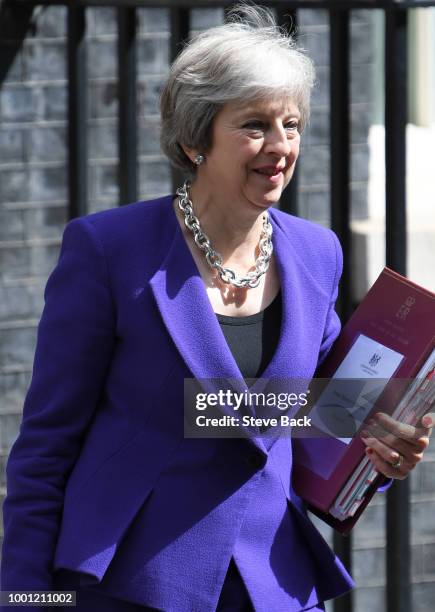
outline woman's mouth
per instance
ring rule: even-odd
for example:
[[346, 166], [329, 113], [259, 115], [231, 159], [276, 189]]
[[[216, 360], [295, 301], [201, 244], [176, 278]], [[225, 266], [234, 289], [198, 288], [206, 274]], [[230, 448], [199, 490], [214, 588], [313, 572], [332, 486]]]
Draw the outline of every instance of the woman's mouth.
[[256, 174], [260, 176], [269, 182], [276, 183], [280, 181], [283, 176], [282, 168], [265, 167], [263, 168], [258, 168], [253, 170]]

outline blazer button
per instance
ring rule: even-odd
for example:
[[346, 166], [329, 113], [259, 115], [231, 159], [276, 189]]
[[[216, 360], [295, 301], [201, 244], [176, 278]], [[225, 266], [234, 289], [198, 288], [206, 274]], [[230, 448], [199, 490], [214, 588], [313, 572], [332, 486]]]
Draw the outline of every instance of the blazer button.
[[245, 461], [248, 466], [249, 467], [253, 469], [258, 470], [264, 466], [264, 459], [262, 454], [258, 452], [256, 452], [249, 455], [245, 458]]

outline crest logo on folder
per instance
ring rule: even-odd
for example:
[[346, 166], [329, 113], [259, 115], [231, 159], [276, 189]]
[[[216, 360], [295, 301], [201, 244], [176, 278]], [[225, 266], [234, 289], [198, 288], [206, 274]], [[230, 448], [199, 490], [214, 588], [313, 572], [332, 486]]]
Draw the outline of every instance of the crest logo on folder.
[[372, 367], [373, 367], [377, 366], [381, 358], [381, 355], [374, 353], [370, 359], [369, 361], [369, 365]]

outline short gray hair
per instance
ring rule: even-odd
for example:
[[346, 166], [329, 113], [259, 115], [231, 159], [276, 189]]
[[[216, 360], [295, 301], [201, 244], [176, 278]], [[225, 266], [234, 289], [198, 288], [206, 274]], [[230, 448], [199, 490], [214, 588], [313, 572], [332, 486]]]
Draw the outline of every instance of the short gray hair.
[[300, 131], [305, 126], [309, 116], [310, 95], [315, 76], [313, 64], [301, 49], [297, 48], [291, 36], [277, 25], [271, 12], [263, 7], [242, 4], [237, 6], [228, 14], [226, 23], [200, 33], [187, 44], [172, 65], [169, 77], [162, 91], [160, 104], [162, 124], [161, 147], [173, 165], [183, 170], [191, 177], [197, 170], [182, 149], [181, 144], [204, 154], [211, 149], [212, 124], [214, 117], [226, 102], [245, 102], [280, 95], [287, 96], [297, 104], [301, 116]]

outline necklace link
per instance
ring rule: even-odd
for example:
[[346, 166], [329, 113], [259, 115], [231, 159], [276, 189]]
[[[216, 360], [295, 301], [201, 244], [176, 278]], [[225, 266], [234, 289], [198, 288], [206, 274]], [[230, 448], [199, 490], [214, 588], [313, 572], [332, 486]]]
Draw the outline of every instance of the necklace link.
[[239, 288], [254, 288], [259, 285], [261, 276], [267, 272], [273, 251], [272, 236], [273, 230], [268, 213], [266, 212], [263, 219], [263, 227], [259, 242], [259, 249], [260, 253], [255, 262], [255, 271], [248, 272], [245, 277], [238, 277], [234, 271], [229, 268], [224, 267], [221, 255], [213, 249], [209, 238], [202, 230], [199, 220], [194, 214], [193, 205], [188, 193], [190, 186], [190, 181], [185, 181], [183, 187], [178, 188], [176, 192], [178, 196], [178, 205], [184, 216], [184, 222], [187, 228], [192, 232], [194, 240], [197, 245], [205, 254], [207, 262], [211, 268], [217, 271], [220, 278], [224, 283], [232, 285]]

